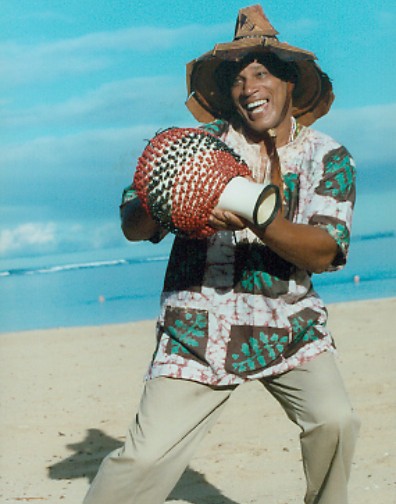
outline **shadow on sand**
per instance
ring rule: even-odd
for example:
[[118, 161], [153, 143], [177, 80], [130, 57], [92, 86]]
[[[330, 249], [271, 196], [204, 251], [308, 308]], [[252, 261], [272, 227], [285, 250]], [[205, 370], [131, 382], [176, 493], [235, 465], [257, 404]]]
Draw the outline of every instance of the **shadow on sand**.
[[[48, 472], [49, 478], [57, 480], [68, 480], [80, 478], [87, 478], [88, 482], [92, 482], [102, 460], [106, 455], [115, 449], [121, 447], [123, 443], [119, 440], [108, 436], [100, 430], [96, 429], [88, 429], [86, 437], [81, 442], [66, 445], [69, 450], [74, 451], [71, 455], [63, 460], [48, 467]], [[212, 504], [241, 504], [226, 497], [214, 486], [207, 481], [204, 475], [188, 467], [178, 483], [168, 498], [170, 500], [183, 500], [193, 504], [202, 504], [206, 502]]]

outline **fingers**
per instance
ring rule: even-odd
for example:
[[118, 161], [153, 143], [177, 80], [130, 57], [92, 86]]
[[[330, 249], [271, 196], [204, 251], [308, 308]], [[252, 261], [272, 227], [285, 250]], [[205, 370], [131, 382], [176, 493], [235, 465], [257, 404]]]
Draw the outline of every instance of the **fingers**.
[[210, 226], [217, 230], [228, 230], [233, 231], [242, 229], [246, 227], [246, 221], [242, 218], [231, 212], [222, 210], [215, 208], [212, 212], [208, 222]]

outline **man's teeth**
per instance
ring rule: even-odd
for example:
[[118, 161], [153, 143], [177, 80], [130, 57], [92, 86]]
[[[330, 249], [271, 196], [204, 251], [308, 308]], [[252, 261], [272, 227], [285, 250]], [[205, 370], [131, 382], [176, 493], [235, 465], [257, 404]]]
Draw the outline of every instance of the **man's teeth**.
[[251, 110], [255, 108], [259, 107], [268, 103], [268, 99], [264, 99], [262, 100], [258, 100], [254, 102], [247, 104], [246, 108], [249, 110]]

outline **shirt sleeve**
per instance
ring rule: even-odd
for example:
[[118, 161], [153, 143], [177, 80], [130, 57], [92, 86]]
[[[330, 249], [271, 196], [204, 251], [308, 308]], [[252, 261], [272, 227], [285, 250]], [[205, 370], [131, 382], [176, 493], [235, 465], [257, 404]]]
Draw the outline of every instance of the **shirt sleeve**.
[[349, 248], [353, 211], [356, 194], [356, 180], [355, 163], [348, 151], [341, 145], [325, 153], [321, 159], [313, 162], [313, 174], [310, 186], [308, 201], [303, 213], [303, 220], [309, 224], [322, 228], [332, 236], [338, 245], [338, 253], [328, 271], [340, 270], [346, 263]]
[[138, 197], [135, 189], [133, 185], [133, 183], [125, 188], [124, 189], [122, 194], [121, 207], [126, 203], [129, 201], [136, 199]]
[[[137, 198], [138, 198], [138, 196], [136, 190], [133, 185], [134, 184], [132, 184], [128, 186], [123, 190], [121, 202], [120, 209], [127, 203]], [[159, 229], [154, 235], [150, 237], [148, 241], [149, 241], [155, 244], [160, 242], [166, 235], [168, 231], [161, 229]]]

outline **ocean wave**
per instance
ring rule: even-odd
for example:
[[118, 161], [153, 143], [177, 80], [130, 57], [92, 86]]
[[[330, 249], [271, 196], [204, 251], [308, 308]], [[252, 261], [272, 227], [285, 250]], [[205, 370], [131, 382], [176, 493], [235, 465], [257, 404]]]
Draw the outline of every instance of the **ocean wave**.
[[15, 268], [3, 271], [0, 271], [0, 277], [5, 277], [19, 275], [28, 275], [47, 274], [60, 273], [79, 270], [87, 269], [122, 266], [126, 265], [166, 261], [169, 256], [154, 256], [150, 257], [143, 257], [135, 258], [93, 261], [47, 266], [43, 266], [31, 268]]
[[388, 238], [394, 238], [396, 237], [396, 233], [393, 231], [383, 231], [385, 232], [380, 232], [365, 234], [356, 235], [352, 235], [351, 240], [352, 241], [376, 240]]
[[[117, 267], [129, 265], [144, 264], [167, 261], [169, 257], [168, 255], [156, 255], [151, 256], [140, 256], [129, 258], [121, 258], [117, 259], [80, 262], [73, 262], [64, 264], [52, 265], [48, 266], [44, 265], [32, 267], [14, 268], [0, 271], [0, 277], [7, 277], [19, 275], [28, 275], [51, 274], [62, 273], [86, 269], [100, 268]], [[356, 235], [352, 235], [352, 242], [372, 241], [392, 238], [396, 238], [396, 231], [384, 231], [380, 232]]]

